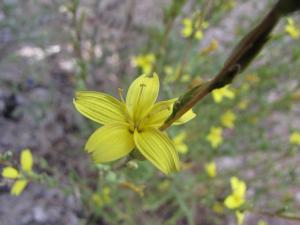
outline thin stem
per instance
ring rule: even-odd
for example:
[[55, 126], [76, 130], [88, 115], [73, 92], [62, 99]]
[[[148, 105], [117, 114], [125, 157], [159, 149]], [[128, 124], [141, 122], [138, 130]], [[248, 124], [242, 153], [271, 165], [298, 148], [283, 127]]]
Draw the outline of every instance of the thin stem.
[[286, 219], [287, 220], [300, 221], [300, 217], [298, 216], [293, 215], [283, 214], [279, 212], [270, 212], [261, 210], [249, 209], [251, 210], [246, 210], [252, 212], [252, 213], [256, 213], [257, 214], [266, 216], [271, 217]]
[[[198, 102], [212, 91], [215, 89], [221, 88], [231, 83], [235, 77], [246, 69], [249, 64], [250, 64], [265, 45], [270, 38], [270, 34], [281, 18], [287, 14], [300, 10], [300, 5], [298, 0], [287, 0], [289, 1], [279, 0], [277, 3], [262, 21], [243, 38], [233, 50], [229, 56], [220, 72], [216, 75], [214, 79], [197, 86], [180, 97], [174, 106], [173, 111], [169, 118], [168, 118], [160, 129], [165, 130]], [[292, 4], [296, 4], [293, 9]], [[285, 3], [291, 5], [286, 6]]]

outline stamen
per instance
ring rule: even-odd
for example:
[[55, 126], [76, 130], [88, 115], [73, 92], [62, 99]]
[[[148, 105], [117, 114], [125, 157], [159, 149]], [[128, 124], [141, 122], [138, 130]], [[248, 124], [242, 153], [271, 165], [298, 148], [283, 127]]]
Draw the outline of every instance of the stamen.
[[118, 94], [120, 98], [121, 102], [125, 103], [125, 101], [123, 95], [123, 89], [122, 88], [118, 88]]
[[143, 91], [146, 86], [146, 84], [142, 84], [144, 83], [140, 84], [140, 89], [141, 87], [139, 94], [137, 103], [138, 103], [139, 105], [140, 101], [142, 94]]

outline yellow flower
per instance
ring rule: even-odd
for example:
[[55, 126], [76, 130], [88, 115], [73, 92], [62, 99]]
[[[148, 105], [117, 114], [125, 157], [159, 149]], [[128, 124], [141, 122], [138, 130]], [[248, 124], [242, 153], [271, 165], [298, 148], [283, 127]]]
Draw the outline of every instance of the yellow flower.
[[230, 181], [231, 183], [232, 193], [228, 196], [227, 197], [224, 202], [225, 206], [230, 209], [234, 209], [238, 208], [244, 204], [245, 203], [246, 185], [244, 181], [240, 180], [236, 177], [232, 177]]
[[169, 191], [170, 187], [171, 189], [171, 184], [170, 180], [165, 180], [161, 181], [158, 185], [158, 190], [162, 192], [166, 192]]
[[266, 221], [262, 220], [259, 220], [257, 224], [258, 225], [268, 225]]
[[222, 132], [223, 131], [222, 128], [218, 127], [212, 127], [210, 130], [210, 132], [207, 137], [207, 139], [211, 144], [212, 147], [215, 148], [219, 147], [223, 141]]
[[246, 83], [254, 84], [258, 83], [260, 80], [260, 79], [257, 74], [250, 74], [246, 75], [245, 80], [248, 82]]
[[297, 39], [300, 37], [300, 30], [295, 24], [294, 20], [292, 18], [288, 18], [287, 21], [287, 23], [285, 27], [285, 31], [292, 37], [290, 38]]
[[201, 54], [207, 55], [208, 54], [215, 51], [217, 48], [218, 50], [219, 44], [219, 42], [217, 40], [213, 39], [208, 46], [202, 49], [200, 53]]
[[19, 174], [18, 170], [14, 169], [16, 168], [10, 167], [5, 167], [2, 172], [2, 176], [9, 179], [15, 179], [19, 177]]
[[[109, 95], [102, 93], [90, 91], [83, 91], [77, 92], [74, 100], [74, 104], [76, 108], [81, 114], [98, 123], [104, 125], [93, 133], [88, 140], [85, 147], [86, 151], [92, 155], [93, 160], [97, 163], [101, 163], [110, 162], [121, 158], [129, 154], [135, 149], [161, 171], [166, 174], [179, 170], [179, 159], [174, 144], [168, 136], [163, 132], [159, 130], [172, 111], [173, 106], [177, 99], [176, 98], [155, 103], [158, 96], [159, 88], [159, 78], [155, 73], [151, 76], [143, 75], [134, 80], [130, 86], [127, 93], [126, 102], [121, 95], [121, 101]], [[178, 125], [186, 122], [194, 118], [195, 114], [190, 110], [173, 124]]]
[[223, 116], [222, 114], [221, 121], [222, 125], [228, 128], [232, 128], [234, 127], [234, 123], [236, 119], [236, 117], [234, 113], [232, 111], [228, 110]]
[[32, 155], [29, 149], [24, 149], [21, 153], [20, 161], [22, 170], [20, 171], [12, 167], [5, 167], [2, 172], [2, 176], [9, 179], [13, 179], [16, 180], [13, 185], [11, 189], [11, 195], [13, 195], [17, 196], [21, 194], [26, 187], [28, 183], [28, 181], [23, 175], [24, 172], [28, 174], [32, 171], [33, 160]]
[[237, 223], [238, 225], [242, 225], [244, 223], [245, 217], [245, 213], [240, 211], [236, 211], [235, 213], [237, 221]]
[[191, 76], [188, 74], [183, 74], [182, 79], [181, 77], [181, 82], [186, 83], [184, 82], [189, 82], [191, 80]]
[[222, 102], [223, 98], [228, 97], [226, 98], [233, 99], [234, 99], [235, 95], [235, 93], [230, 89], [228, 85], [225, 86], [225, 87], [218, 89], [217, 89], [212, 92], [213, 98], [216, 103], [218, 103]]
[[291, 144], [298, 145], [300, 145], [300, 133], [298, 132], [294, 132], [290, 135], [290, 139], [289, 139]]
[[241, 100], [238, 104], [238, 106], [237, 106], [240, 110], [244, 110], [248, 107], [249, 103], [249, 100]]
[[188, 147], [184, 142], [185, 138], [186, 140], [187, 133], [184, 131], [183, 131], [178, 134], [178, 135], [173, 138], [173, 141], [175, 145], [175, 147], [177, 151], [178, 152], [182, 154], [186, 154], [188, 151]]
[[151, 73], [152, 69], [153, 66], [156, 60], [155, 55], [150, 53], [149, 54], [141, 55], [137, 56], [133, 58], [133, 64], [136, 68], [137, 67], [141, 68], [144, 74], [147, 74]]
[[213, 161], [209, 163], [206, 163], [205, 166], [205, 170], [209, 177], [214, 178], [216, 175], [216, 165], [214, 161]]
[[91, 197], [91, 200], [94, 205], [98, 207], [102, 207], [102, 206], [111, 202], [111, 198], [110, 194], [111, 192], [109, 187], [104, 187], [99, 195], [99, 193], [93, 193]]
[[[182, 36], [185, 38], [189, 38], [191, 37], [193, 33], [195, 28], [192, 21], [188, 18], [184, 18], [182, 21], [183, 27], [181, 31]], [[203, 38], [203, 34], [201, 30], [198, 29], [194, 34], [194, 38], [198, 40], [201, 40]]]
[[224, 206], [219, 202], [215, 202], [212, 207], [212, 209], [215, 213], [220, 214], [222, 214], [224, 211]]
[[176, 79], [176, 73], [173, 68], [174, 67], [169, 66], [165, 66], [164, 69], [164, 74], [165, 76], [164, 83], [166, 83], [166, 84], [174, 82]]
[[230, 0], [226, 1], [223, 5], [222, 3], [222, 8], [225, 10], [229, 10], [233, 9], [236, 5], [236, 1], [234, 0]]

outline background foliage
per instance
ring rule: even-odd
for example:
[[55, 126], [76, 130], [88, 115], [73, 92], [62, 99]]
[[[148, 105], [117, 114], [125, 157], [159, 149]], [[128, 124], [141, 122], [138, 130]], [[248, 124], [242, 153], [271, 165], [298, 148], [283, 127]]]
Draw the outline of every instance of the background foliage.
[[[118, 86], [125, 90], [134, 78], [146, 70], [154, 70], [158, 72], [161, 82], [161, 99], [176, 97], [192, 86], [213, 77], [221, 68], [227, 55], [237, 42], [266, 12], [275, 1], [191, 1], [112, 1], [46, 1], [8, 1], [0, 1], [0, 119], [1, 133], [0, 138], [1, 166], [12, 166], [20, 168], [19, 155], [23, 149], [30, 148], [34, 159], [34, 175], [29, 176], [30, 184], [21, 196], [15, 197], [9, 195], [11, 180], [1, 179], [0, 217], [4, 225], [29, 224], [87, 224], [236, 224], [235, 212], [226, 208], [222, 202], [231, 193], [230, 178], [235, 175], [247, 183], [245, 211], [245, 224], [278, 224], [300, 224], [296, 217], [300, 214], [299, 165], [299, 138], [289, 138], [300, 132], [299, 111], [300, 92], [299, 73], [300, 57], [299, 36], [295, 35], [300, 27], [299, 16], [295, 15], [292, 28], [287, 29], [288, 19], [283, 20], [276, 29], [271, 41], [248, 69], [229, 88], [231, 93], [218, 102], [210, 94], [194, 108], [197, 118], [183, 127], [173, 127], [167, 131], [176, 141], [183, 164], [183, 171], [173, 176], [165, 177], [147, 162], [132, 162], [125, 167], [122, 162], [95, 166], [83, 151], [85, 140], [98, 125], [85, 119], [75, 111], [72, 102], [74, 91], [85, 89], [107, 92], [117, 96]], [[202, 34], [190, 34], [191, 24], [204, 16], [204, 21], [197, 28]], [[215, 175], [207, 165], [213, 162], [217, 166]], [[212, 143], [218, 141], [217, 147]]]

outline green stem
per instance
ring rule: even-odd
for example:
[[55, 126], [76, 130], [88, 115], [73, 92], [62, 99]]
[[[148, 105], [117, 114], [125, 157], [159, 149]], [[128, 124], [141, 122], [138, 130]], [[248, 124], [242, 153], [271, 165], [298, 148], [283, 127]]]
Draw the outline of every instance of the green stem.
[[298, 216], [293, 215], [285, 214], [278, 212], [270, 212], [261, 210], [249, 209], [251, 210], [246, 210], [251, 212], [253, 213], [265, 216], [279, 218], [286, 219], [284, 220], [300, 221], [300, 217]]

